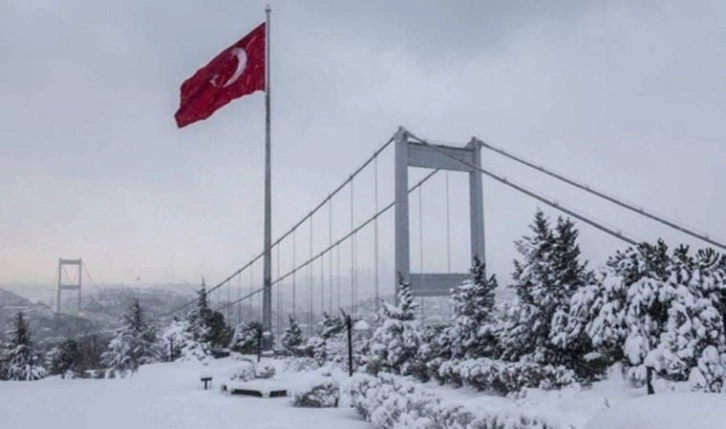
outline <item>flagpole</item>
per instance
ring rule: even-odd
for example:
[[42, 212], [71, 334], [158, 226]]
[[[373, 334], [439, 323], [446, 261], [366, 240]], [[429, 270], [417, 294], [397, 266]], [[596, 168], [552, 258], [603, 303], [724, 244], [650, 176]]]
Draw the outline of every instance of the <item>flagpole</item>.
[[[270, 21], [271, 9], [268, 4], [265, 9], [266, 14], [265, 39], [265, 142], [265, 183], [264, 214], [265, 218], [264, 225], [263, 292], [263, 327], [265, 332], [272, 332], [272, 316], [271, 312], [272, 308], [271, 273], [271, 128], [270, 107], [271, 101], [270, 86]], [[272, 344], [268, 341], [264, 349], [272, 349]]]

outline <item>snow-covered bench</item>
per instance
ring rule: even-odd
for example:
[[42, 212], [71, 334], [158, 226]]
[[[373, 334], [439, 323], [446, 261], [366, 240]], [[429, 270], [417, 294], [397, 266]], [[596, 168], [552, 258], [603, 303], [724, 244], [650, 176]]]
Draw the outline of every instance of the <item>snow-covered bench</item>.
[[236, 394], [265, 398], [280, 397], [287, 397], [287, 389], [283, 386], [273, 381], [267, 380], [258, 380], [260, 379], [246, 382], [238, 381], [232, 381], [222, 385], [221, 390], [231, 395]]

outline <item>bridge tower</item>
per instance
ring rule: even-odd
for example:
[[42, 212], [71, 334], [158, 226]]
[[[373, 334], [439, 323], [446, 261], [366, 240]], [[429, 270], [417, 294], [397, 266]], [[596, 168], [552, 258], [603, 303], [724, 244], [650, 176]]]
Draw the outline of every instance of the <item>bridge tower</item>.
[[[62, 291], [67, 290], [73, 291], [77, 290], [77, 297], [78, 311], [81, 312], [82, 300], [82, 275], [83, 267], [81, 258], [75, 259], [67, 259], [59, 258], [58, 267], [57, 313], [61, 313], [61, 301]], [[73, 278], [67, 278], [73, 273], [67, 273], [65, 283], [63, 276], [65, 266], [74, 267], [77, 271], [77, 282], [73, 282]]]
[[[410, 273], [409, 197], [408, 168], [413, 167], [455, 171], [469, 172], [471, 258], [478, 257], [481, 261], [485, 261], [484, 223], [482, 178], [480, 172], [470, 166], [481, 167], [481, 146], [475, 138], [464, 147], [438, 145], [434, 148], [430, 145], [409, 140], [409, 135], [405, 129], [399, 128], [395, 138], [395, 274], [402, 276], [404, 281], [410, 282], [413, 294], [417, 296], [448, 296], [450, 288], [469, 278], [469, 273]], [[398, 302], [399, 283], [396, 277], [396, 302]], [[456, 160], [463, 160], [467, 165]]]

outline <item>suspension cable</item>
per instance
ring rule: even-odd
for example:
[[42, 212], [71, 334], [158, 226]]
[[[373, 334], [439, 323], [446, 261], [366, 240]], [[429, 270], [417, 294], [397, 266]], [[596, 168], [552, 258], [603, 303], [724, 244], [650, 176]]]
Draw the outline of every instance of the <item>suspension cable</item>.
[[695, 238], [699, 239], [722, 249], [726, 249], [726, 244], [715, 240], [707, 234], [698, 233], [691, 228], [667, 219], [641, 207], [637, 207], [616, 197], [595, 189], [584, 183], [571, 179], [544, 167], [525, 160], [520, 157], [511, 154], [500, 148], [480, 140], [477, 141], [479, 145], [521, 164], [536, 170], [586, 192], [606, 200], [621, 207], [631, 211]]
[[[302, 218], [286, 232], [272, 242], [270, 248], [274, 247], [278, 245], [298, 228], [309, 218], [310, 218], [345, 187], [348, 183], [360, 173], [395, 140], [395, 136], [392, 136], [380, 147], [344, 181], [332, 192], [327, 196], [312, 210]], [[261, 252], [251, 260], [219, 283], [206, 291], [207, 295], [213, 291], [221, 287], [225, 284], [264, 256], [264, 251]], [[175, 308], [160, 317], [167, 317], [193, 304], [197, 300], [193, 299], [182, 305]]]
[[[304, 268], [336, 247], [339, 249], [340, 244], [365, 227], [382, 215], [395, 206], [395, 201], [393, 201], [362, 223], [352, 231], [347, 234], [336, 241], [330, 246], [324, 249], [317, 254], [277, 279], [270, 285], [276, 285], [293, 275], [298, 271]], [[409, 194], [419, 188], [435, 174], [440, 170], [436, 169], [429, 173], [412, 187], [408, 191]], [[239, 299], [242, 301], [258, 293], [262, 292], [263, 288], [260, 288]], [[238, 303], [236, 302], [229, 304], [232, 305]], [[221, 308], [216, 309], [220, 310]]]
[[508, 186], [525, 194], [533, 198], [581, 221], [601, 231], [632, 245], [637, 245], [637, 241], [624, 235], [621, 231], [617, 231], [563, 206], [557, 202], [544, 197], [511, 181], [505, 177], [484, 169], [464, 160], [462, 160], [448, 153], [437, 146], [417, 137], [414, 137], [423, 144], [450, 158]]

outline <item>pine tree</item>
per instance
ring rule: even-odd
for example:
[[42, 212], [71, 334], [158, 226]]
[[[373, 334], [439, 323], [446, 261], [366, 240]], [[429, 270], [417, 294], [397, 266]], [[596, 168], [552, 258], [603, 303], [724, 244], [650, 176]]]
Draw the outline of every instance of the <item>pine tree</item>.
[[521, 261], [515, 261], [514, 286], [517, 296], [517, 303], [507, 316], [501, 339], [504, 357], [515, 360], [522, 358], [541, 363], [574, 365], [576, 360], [592, 350], [587, 337], [580, 336], [565, 344], [560, 341], [561, 331], [567, 328], [570, 301], [574, 293], [593, 281], [593, 274], [587, 270], [586, 263], [580, 262], [580, 251], [577, 241], [578, 232], [571, 220], [560, 217], [553, 231], [543, 213], [538, 210], [533, 223], [530, 228], [534, 234], [517, 242], [517, 249], [522, 257]]
[[415, 318], [415, 312], [416, 306], [409, 283], [399, 278], [400, 291], [398, 297], [399, 302], [396, 307], [385, 303], [379, 316], [380, 324], [371, 338], [368, 365], [368, 371], [374, 373], [381, 371], [404, 375], [416, 375], [425, 370], [425, 366], [417, 358], [418, 351], [421, 344], [421, 329]]
[[188, 320], [175, 320], [163, 330], [160, 340], [160, 347], [162, 358], [166, 361], [172, 361], [179, 359], [186, 361], [206, 361], [211, 355], [208, 343], [195, 340]]
[[289, 325], [282, 337], [281, 341], [283, 348], [294, 355], [299, 355], [300, 353], [299, 347], [304, 343], [303, 333], [300, 327], [291, 314], [289, 317]]
[[234, 333], [232, 328], [227, 325], [221, 312], [213, 310], [209, 307], [208, 296], [205, 285], [203, 280], [201, 289], [197, 293], [197, 300], [195, 308], [188, 314], [189, 328], [191, 333], [195, 341], [207, 343], [207, 348], [223, 348], [227, 346], [232, 339]]
[[[661, 377], [681, 381], [693, 376], [702, 386], [713, 386], [719, 383], [721, 369], [716, 367], [719, 360], [712, 357], [726, 352], [726, 341], [724, 337], [724, 321], [720, 305], [722, 292], [726, 287], [726, 260], [711, 250], [701, 250], [693, 257], [686, 246], [677, 247], [670, 255], [664, 241], [654, 244], [642, 243], [610, 258], [599, 279], [576, 293], [572, 298], [567, 333], [561, 339], [566, 342], [572, 337], [585, 333], [598, 353], [605, 357], [607, 363], [622, 361], [628, 370], [630, 379], [640, 385], [645, 379], [646, 365], [654, 367]], [[705, 374], [692, 374], [704, 367]]]
[[233, 351], [244, 354], [257, 354], [261, 334], [263, 327], [262, 323], [255, 321], [239, 324], [235, 330], [230, 346]]
[[109, 344], [109, 350], [102, 355], [102, 361], [107, 368], [118, 370], [135, 372], [140, 365], [154, 362], [158, 359], [159, 353], [156, 342], [156, 333], [154, 327], [148, 322], [138, 301], [136, 299], [122, 318], [121, 326]]
[[22, 313], [18, 313], [15, 322], [14, 328], [10, 342], [7, 346], [5, 356], [4, 373], [3, 377], [12, 380], [17, 380], [28, 381], [41, 379], [45, 377], [46, 373], [45, 369], [40, 365], [38, 356], [34, 353], [31, 340], [31, 332], [25, 319]]
[[80, 362], [80, 351], [77, 342], [69, 338], [59, 345], [50, 350], [46, 357], [46, 367], [49, 368], [49, 373], [52, 375], [64, 375], [70, 372], [77, 373], [81, 372], [78, 367]]
[[449, 335], [452, 356], [456, 358], [474, 358], [494, 355], [496, 348], [496, 338], [494, 334], [493, 318], [494, 304], [494, 291], [498, 285], [494, 275], [487, 279], [485, 273], [485, 264], [475, 257], [471, 270], [471, 279], [454, 289], [451, 299], [454, 312], [454, 320]]
[[323, 340], [326, 340], [342, 333], [345, 329], [345, 324], [342, 316], [331, 316], [328, 312], [323, 312], [321, 325], [322, 325], [320, 336]]
[[189, 312], [187, 319], [189, 331], [195, 341], [209, 343], [210, 329], [207, 323], [209, 317], [208, 315], [210, 310], [208, 305], [206, 287], [203, 280], [201, 288], [197, 293], [197, 299], [195, 308]]

